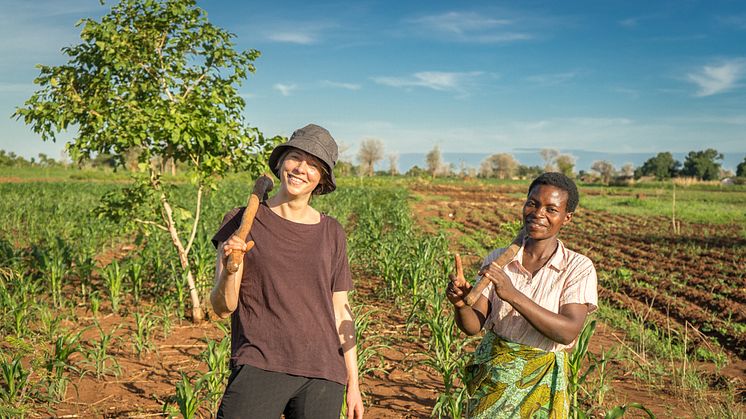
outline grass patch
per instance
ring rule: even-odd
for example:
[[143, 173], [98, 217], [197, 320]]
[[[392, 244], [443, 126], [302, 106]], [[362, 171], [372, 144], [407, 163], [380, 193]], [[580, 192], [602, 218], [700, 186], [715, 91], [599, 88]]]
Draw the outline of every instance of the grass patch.
[[[684, 188], [676, 188], [676, 219], [687, 222], [723, 224], [737, 223], [746, 224], [746, 212], [744, 208], [746, 204], [746, 191], [738, 190], [708, 190]], [[590, 188], [587, 193], [581, 195], [581, 205], [586, 208], [619, 214], [641, 216], [654, 216], [671, 217], [673, 210], [673, 191], [670, 187], [665, 189], [625, 188]]]

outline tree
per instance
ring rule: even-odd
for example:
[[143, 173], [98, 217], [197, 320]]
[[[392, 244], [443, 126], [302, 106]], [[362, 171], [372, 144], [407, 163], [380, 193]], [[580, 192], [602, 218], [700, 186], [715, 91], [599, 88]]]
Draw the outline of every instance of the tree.
[[690, 151], [686, 157], [684, 162], [684, 166], [681, 172], [684, 176], [690, 176], [705, 180], [717, 180], [719, 176], [721, 164], [716, 162], [716, 160], [723, 160], [723, 155], [712, 148], [702, 151]]
[[384, 157], [384, 147], [382, 142], [377, 139], [364, 139], [361, 144], [358, 153], [358, 159], [361, 164], [361, 172], [365, 173], [369, 176], [373, 176], [374, 172], [374, 165]]
[[17, 156], [13, 151], [8, 153], [4, 150], [0, 150], [0, 166], [9, 167], [23, 167], [31, 165], [31, 162], [28, 161], [21, 156]]
[[622, 167], [620, 171], [621, 176], [625, 178], [632, 178], [634, 177], [635, 169], [633, 164], [631, 163], [627, 163], [622, 166]]
[[655, 176], [657, 180], [662, 180], [669, 179], [677, 174], [681, 165], [677, 160], [675, 160], [670, 152], [662, 152], [645, 161], [641, 167], [635, 172], [635, 177], [648, 176]]
[[736, 172], [736, 176], [741, 177], [746, 177], [746, 157], [744, 157], [744, 161], [738, 164], [737, 167]]
[[569, 154], [561, 154], [556, 157], [555, 161], [558, 171], [569, 177], [573, 177], [574, 175], [575, 157]]
[[439, 171], [440, 172], [443, 168], [443, 163], [441, 153], [438, 145], [435, 145], [433, 149], [428, 152], [426, 156], [426, 163], [427, 169], [430, 174], [433, 179]]
[[546, 172], [551, 172], [555, 171], [555, 160], [560, 154], [558, 150], [554, 149], [545, 148], [540, 150], [540, 154], [545, 163], [544, 170]]
[[480, 165], [480, 174], [485, 177], [496, 177], [502, 179], [507, 179], [512, 177], [516, 174], [519, 164], [512, 154], [506, 153], [497, 153], [486, 158]]
[[[209, 23], [205, 12], [196, 6], [195, 0], [122, 0], [98, 21], [90, 18], [80, 20], [82, 43], [61, 49], [69, 61], [61, 66], [39, 66], [40, 74], [35, 81], [40, 87], [14, 115], [27, 123], [45, 140], [56, 141], [56, 134], [74, 125], [78, 131], [66, 147], [71, 156], [80, 161], [94, 154], [111, 154], [120, 164], [134, 147], [139, 149], [137, 174], [132, 185], [103, 197], [99, 214], [129, 224], [165, 232], [176, 250], [182, 271], [187, 280], [192, 307], [192, 320], [198, 323], [204, 316], [188, 256], [196, 235], [204, 190], [214, 185], [215, 178], [231, 170], [244, 170], [257, 175], [265, 165], [268, 153], [282, 137], [266, 138], [257, 129], [246, 126], [242, 113], [246, 104], [236, 89], [254, 69], [253, 61], [261, 55], [257, 50], [234, 51], [233, 35]], [[195, 200], [193, 212], [173, 205], [172, 188], [162, 180], [160, 169], [149, 162], [156, 156], [188, 164]]]
[[608, 183], [612, 177], [615, 171], [614, 167], [612, 163], [608, 161], [594, 161], [591, 166], [591, 170], [594, 171], [600, 175], [604, 183]]
[[429, 173], [427, 171], [423, 169], [416, 165], [412, 167], [405, 173], [405, 176], [413, 177], [417, 177], [421, 178], [426, 176]]
[[532, 166], [518, 165], [517, 172], [518, 176], [524, 179], [527, 178], [531, 179], [535, 178], [544, 172], [543, 168], [539, 166]]
[[342, 142], [338, 142], [338, 159], [337, 163], [334, 168], [334, 172], [336, 176], [347, 176], [352, 175], [355, 171], [355, 167], [352, 161], [352, 157], [347, 154], [350, 149], [350, 145], [346, 143]]
[[389, 165], [389, 172], [391, 176], [395, 176], [399, 174], [398, 166], [398, 162], [399, 156], [397, 153], [392, 153], [388, 155]]

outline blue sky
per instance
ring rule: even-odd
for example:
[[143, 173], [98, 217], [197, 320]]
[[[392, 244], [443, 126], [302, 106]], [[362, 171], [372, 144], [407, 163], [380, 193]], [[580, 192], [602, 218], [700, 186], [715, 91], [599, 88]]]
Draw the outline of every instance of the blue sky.
[[[257, 71], [241, 87], [247, 101], [246, 120], [268, 134], [287, 134], [311, 121], [325, 126], [346, 149], [344, 156], [353, 160], [359, 143], [366, 138], [381, 139], [388, 154], [426, 152], [437, 144], [443, 152], [492, 153], [534, 148], [629, 153], [685, 152], [712, 147], [726, 154], [729, 161], [741, 161], [746, 153], [746, 3], [739, 1], [545, 1], [498, 2], [492, 1], [332, 1], [198, 1], [212, 22], [234, 32], [239, 49], [256, 48], [263, 53], [256, 63]], [[79, 29], [73, 25], [80, 17], [101, 16], [112, 2], [100, 7], [98, 0], [40, 0], [32, 2], [0, 0], [0, 124], [0, 148], [30, 157], [42, 151], [57, 158], [63, 145], [43, 142], [22, 123], [9, 117], [34, 91], [35, 63], [58, 64], [65, 62], [59, 48], [79, 42]]]

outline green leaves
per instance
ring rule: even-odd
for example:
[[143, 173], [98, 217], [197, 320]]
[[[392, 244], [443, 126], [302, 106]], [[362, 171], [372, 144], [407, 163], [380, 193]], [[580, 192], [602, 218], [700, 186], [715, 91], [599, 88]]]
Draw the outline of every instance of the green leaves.
[[690, 176], [705, 180], [719, 180], [721, 165], [722, 164], [715, 161], [723, 159], [723, 155], [716, 150], [711, 148], [703, 151], [690, 151], [686, 157], [684, 163], [681, 173], [686, 176]]
[[633, 408], [638, 409], [644, 411], [648, 418], [654, 419], [656, 416], [646, 407], [639, 403], [634, 402], [623, 405], [617, 406], [607, 412], [604, 417], [606, 419], [616, 419], [624, 416], [626, 412], [629, 408]]
[[121, 155], [134, 147], [145, 147], [147, 155], [189, 163], [201, 179], [233, 170], [257, 169], [264, 161], [246, 165], [234, 163], [240, 160], [264, 159], [264, 138], [246, 125], [243, 116], [244, 101], [238, 94], [239, 83], [254, 69], [253, 62], [261, 55], [257, 50], [235, 51], [232, 34], [208, 22], [205, 12], [192, 0], [122, 0], [99, 20], [88, 18], [78, 21], [81, 28], [81, 44], [62, 49], [69, 62], [60, 66], [40, 66], [40, 75], [35, 81], [40, 87], [13, 116], [21, 118], [46, 140], [56, 141], [57, 134], [71, 126], [78, 126], [78, 131], [70, 146], [80, 159], [104, 152]]

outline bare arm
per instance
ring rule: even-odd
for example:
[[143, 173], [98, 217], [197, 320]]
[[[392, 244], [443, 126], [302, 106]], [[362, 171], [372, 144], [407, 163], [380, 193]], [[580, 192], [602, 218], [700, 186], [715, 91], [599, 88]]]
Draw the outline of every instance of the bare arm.
[[549, 339], [565, 345], [574, 341], [579, 334], [584, 324], [588, 311], [587, 304], [566, 304], [561, 306], [558, 314], [544, 308], [514, 288], [510, 279], [502, 269], [491, 264], [483, 270], [482, 274], [490, 279], [494, 285], [494, 290], [500, 298], [508, 303], [514, 308], [537, 330]]
[[244, 252], [248, 251], [253, 245], [253, 241], [248, 244], [233, 235], [227, 242], [220, 242], [217, 247], [218, 251], [216, 262], [215, 284], [210, 295], [210, 300], [214, 311], [219, 317], [224, 318], [230, 316], [232, 312], [236, 310], [238, 303], [238, 299], [243, 269], [243, 263], [240, 264], [236, 273], [230, 274], [226, 268], [226, 262], [228, 257], [233, 249]]
[[362, 419], [364, 410], [361, 393], [359, 387], [359, 382], [357, 362], [356, 338], [353, 314], [349, 304], [347, 291], [333, 292], [333, 305], [337, 329], [344, 357], [347, 374], [347, 414], [349, 419]]

